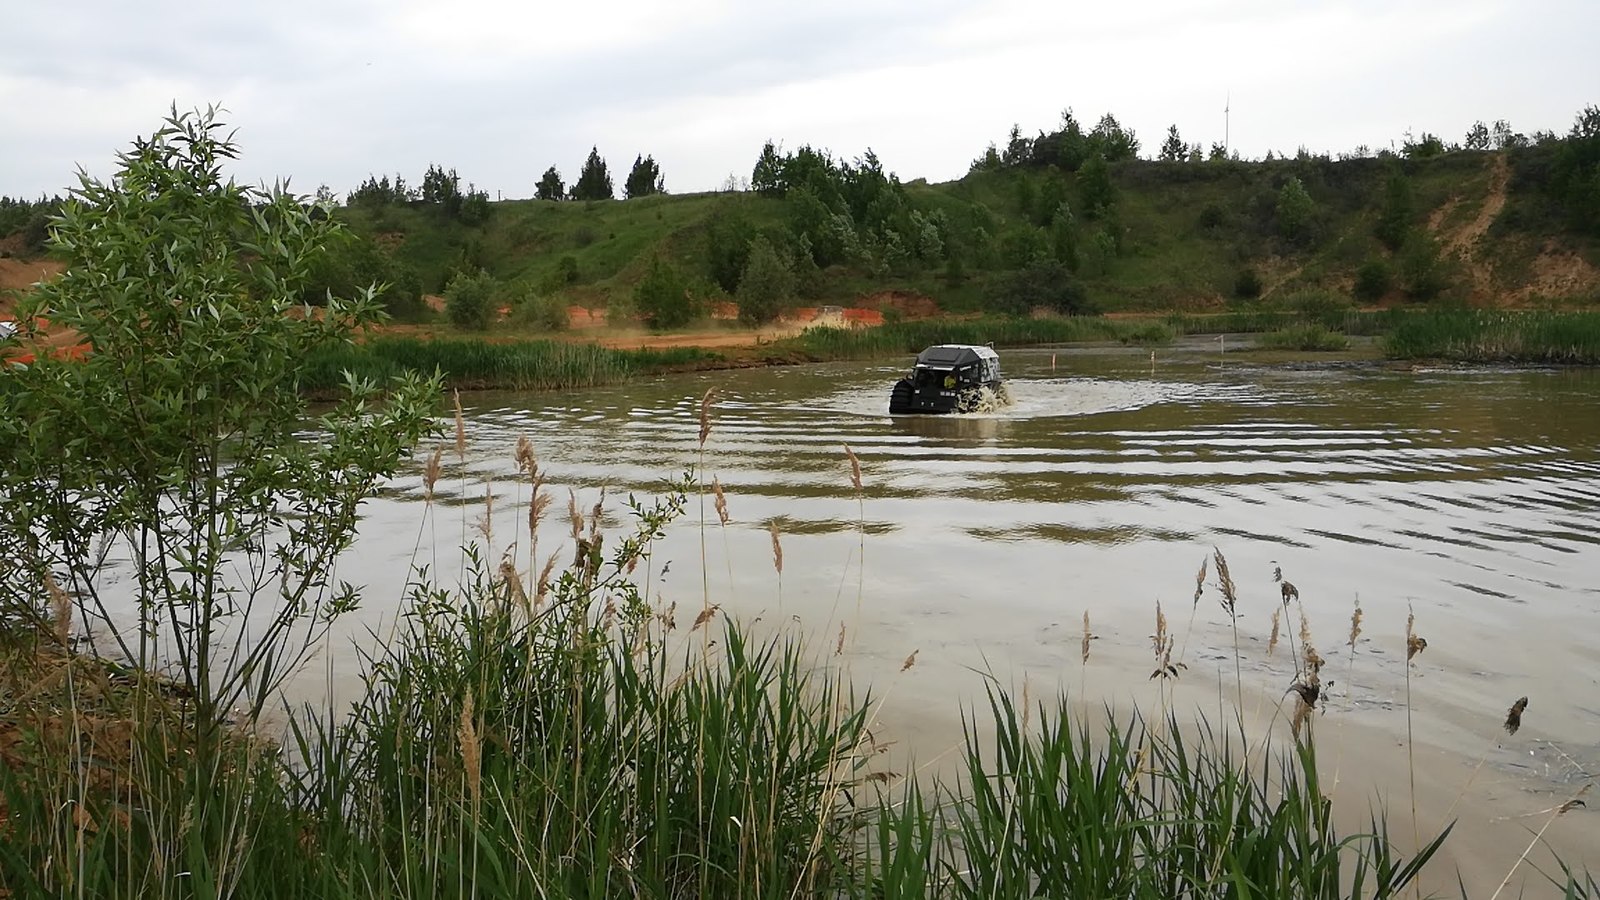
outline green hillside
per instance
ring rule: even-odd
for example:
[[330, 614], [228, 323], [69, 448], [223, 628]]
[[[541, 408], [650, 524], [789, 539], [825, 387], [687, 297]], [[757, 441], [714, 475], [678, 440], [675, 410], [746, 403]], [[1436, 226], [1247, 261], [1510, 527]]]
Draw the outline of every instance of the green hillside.
[[[948, 311], [1187, 311], [1267, 307], [1306, 300], [1367, 305], [1582, 305], [1600, 301], [1600, 109], [1588, 108], [1565, 137], [1504, 135], [1495, 150], [1451, 148], [1429, 135], [1397, 152], [1339, 158], [1309, 154], [1250, 162], [1183, 148], [1172, 134], [1157, 160], [1136, 158], [1138, 142], [1109, 116], [1088, 133], [1068, 118], [1059, 131], [1027, 141], [1014, 133], [1003, 152], [991, 148], [962, 180], [947, 183], [901, 182], [871, 152], [851, 161], [808, 147], [783, 155], [769, 145], [756, 157], [751, 191], [667, 196], [630, 183], [635, 199], [492, 201], [472, 188], [461, 194], [454, 173], [431, 168], [420, 191], [370, 179], [332, 213], [350, 225], [347, 242], [319, 261], [307, 299], [385, 281], [391, 310], [401, 319], [432, 318], [423, 295], [443, 295], [457, 274], [488, 273], [472, 284], [478, 310], [457, 322], [487, 327], [493, 305], [519, 308], [524, 324], [555, 327], [569, 304], [676, 324], [705, 316], [715, 302], [734, 301], [753, 322], [767, 319], [787, 305], [854, 304], [886, 290], [928, 296]], [[14, 203], [6, 208], [13, 252], [37, 248], [39, 209]]]

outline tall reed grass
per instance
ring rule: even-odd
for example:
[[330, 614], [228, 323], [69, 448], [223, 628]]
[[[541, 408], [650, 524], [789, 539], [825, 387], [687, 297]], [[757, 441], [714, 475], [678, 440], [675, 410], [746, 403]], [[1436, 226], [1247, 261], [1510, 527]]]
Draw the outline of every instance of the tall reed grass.
[[1466, 362], [1504, 362], [1594, 365], [1600, 362], [1600, 312], [1573, 312], [1452, 310], [1413, 314], [1402, 318], [1383, 340], [1384, 351], [1389, 357], [1404, 359], [1441, 359]]
[[384, 379], [407, 371], [442, 372], [446, 385], [462, 389], [501, 389], [518, 390], [563, 389], [620, 383], [641, 375], [681, 368], [705, 367], [722, 360], [717, 354], [698, 348], [619, 350], [593, 344], [538, 340], [502, 343], [467, 339], [426, 340], [384, 336], [321, 353], [306, 360], [300, 372], [302, 390], [315, 392], [342, 387], [346, 371], [365, 378]]
[[993, 344], [1000, 346], [1118, 340], [1161, 341], [1172, 336], [1164, 330], [1151, 330], [1150, 323], [1131, 324], [1098, 317], [1038, 318], [1003, 317], [986, 317], [974, 319], [931, 319], [890, 323], [869, 329], [812, 328], [782, 343], [819, 360], [866, 358], [914, 353], [934, 344]]

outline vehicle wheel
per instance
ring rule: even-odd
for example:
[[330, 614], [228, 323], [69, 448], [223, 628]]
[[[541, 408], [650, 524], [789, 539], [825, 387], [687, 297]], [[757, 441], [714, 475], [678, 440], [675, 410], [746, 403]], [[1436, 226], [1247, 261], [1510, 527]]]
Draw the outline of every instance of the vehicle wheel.
[[892, 390], [889, 405], [889, 411], [890, 415], [908, 414], [912, 412], [913, 387], [910, 381], [906, 379], [898, 380]]

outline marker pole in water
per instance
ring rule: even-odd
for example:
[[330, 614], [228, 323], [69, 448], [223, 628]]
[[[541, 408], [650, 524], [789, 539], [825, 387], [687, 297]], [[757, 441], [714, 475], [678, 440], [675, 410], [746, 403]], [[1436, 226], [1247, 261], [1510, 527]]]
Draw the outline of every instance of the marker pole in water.
[[1051, 368], [1053, 373], [1056, 369], [1056, 355], [1054, 352], [1051, 359], [1052, 364]]
[[1156, 354], [1154, 350], [1152, 350], [1150, 355], [1151, 373], [1152, 378], [1155, 374], [1156, 358]]

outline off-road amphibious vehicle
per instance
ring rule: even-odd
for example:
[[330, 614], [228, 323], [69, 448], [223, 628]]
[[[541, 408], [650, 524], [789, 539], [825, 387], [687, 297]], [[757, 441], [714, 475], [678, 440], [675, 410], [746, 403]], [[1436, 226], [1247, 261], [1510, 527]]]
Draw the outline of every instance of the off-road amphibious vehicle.
[[946, 344], [928, 347], [918, 355], [911, 372], [893, 386], [889, 404], [889, 414], [935, 414], [969, 412], [1003, 401], [1005, 396], [998, 355], [991, 346]]

